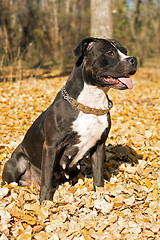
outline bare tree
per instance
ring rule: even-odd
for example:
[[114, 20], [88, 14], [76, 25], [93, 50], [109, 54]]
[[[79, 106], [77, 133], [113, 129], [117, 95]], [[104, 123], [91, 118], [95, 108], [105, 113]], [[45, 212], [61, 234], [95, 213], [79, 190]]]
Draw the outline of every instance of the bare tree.
[[90, 0], [91, 10], [91, 36], [95, 37], [106, 38], [111, 38], [112, 36], [112, 11], [111, 0]]
[[[135, 0], [131, 1], [127, 0], [55, 0], [20, 0], [12, 1], [0, 0], [0, 61], [1, 65], [17, 64], [21, 59], [22, 65], [35, 66], [49, 66], [55, 64], [65, 67], [71, 65], [74, 61], [72, 55], [72, 51], [76, 44], [89, 35], [96, 37], [109, 38], [114, 37], [127, 47], [130, 53], [138, 56], [141, 63], [152, 58], [159, 58], [160, 54], [160, 43], [159, 39], [160, 33], [160, 0]], [[112, 20], [112, 13], [113, 15], [113, 23]]]

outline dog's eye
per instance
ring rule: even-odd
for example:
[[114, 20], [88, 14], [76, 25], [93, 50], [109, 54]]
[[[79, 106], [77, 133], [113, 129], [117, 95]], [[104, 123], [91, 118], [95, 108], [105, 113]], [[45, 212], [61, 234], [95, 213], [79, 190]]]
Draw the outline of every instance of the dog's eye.
[[106, 52], [106, 55], [110, 56], [114, 56], [114, 51], [108, 51], [110, 52]]

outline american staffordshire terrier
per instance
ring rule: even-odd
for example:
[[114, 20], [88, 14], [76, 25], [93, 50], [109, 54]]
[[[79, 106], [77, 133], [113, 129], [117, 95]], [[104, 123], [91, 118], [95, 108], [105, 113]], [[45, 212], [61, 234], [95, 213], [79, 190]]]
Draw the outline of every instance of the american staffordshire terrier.
[[135, 74], [137, 67], [137, 59], [131, 56], [127, 56], [127, 50], [118, 41], [111, 39], [85, 38], [72, 53], [79, 58], [72, 72], [65, 85], [58, 93], [54, 101], [34, 122], [27, 132], [22, 142], [15, 150], [12, 154], [10, 159], [5, 164], [2, 177], [4, 183], [16, 182], [20, 185], [24, 186], [29, 185], [33, 182], [40, 187], [40, 202], [44, 200], [50, 199], [51, 188], [56, 186], [75, 177], [80, 172], [80, 160], [89, 154], [91, 161], [93, 176], [93, 188], [102, 187], [104, 183], [103, 165], [105, 157], [105, 143], [111, 126], [110, 111], [112, 104], [107, 95], [110, 88], [119, 89], [119, 90], [130, 89], [133, 87], [132, 82], [129, 76]]

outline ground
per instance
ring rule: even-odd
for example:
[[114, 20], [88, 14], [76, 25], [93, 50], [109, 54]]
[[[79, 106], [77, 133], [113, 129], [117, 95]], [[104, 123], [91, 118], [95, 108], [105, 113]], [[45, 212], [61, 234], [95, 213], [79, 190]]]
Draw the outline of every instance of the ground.
[[[112, 127], [106, 145], [105, 179], [105, 184], [104, 188], [99, 188], [96, 193], [92, 189], [92, 179], [89, 175], [90, 164], [85, 160], [82, 164], [82, 173], [79, 177], [78, 181], [73, 187], [70, 183], [66, 183], [60, 186], [55, 193], [53, 201], [46, 201], [40, 206], [38, 199], [39, 190], [35, 186], [25, 187], [20, 187], [15, 183], [0, 188], [0, 240], [12, 239], [25, 240], [31, 239], [44, 240], [48, 239], [59, 240], [88, 240], [95, 239], [100, 240], [131, 239], [153, 239], [157, 240], [160, 239], [160, 125], [160, 71], [157, 69], [149, 69], [141, 68], [133, 78], [135, 85], [133, 89], [124, 91], [111, 90], [108, 95], [115, 105], [111, 111], [112, 121]], [[4, 164], [9, 158], [12, 152], [21, 141], [26, 131], [39, 114], [46, 109], [53, 100], [55, 96], [66, 80], [68, 76], [63, 77], [59, 77], [56, 71], [41, 72], [37, 69], [36, 74], [32, 74], [28, 71], [25, 78], [25, 72], [21, 73], [11, 80], [19, 79], [15, 82], [8, 81], [0, 83], [1, 94], [0, 99], [1, 114], [0, 119], [1, 124], [0, 133], [1, 137], [0, 148], [0, 179]], [[89, 174], [84, 176], [86, 170]], [[10, 75], [6, 70], [5, 75]], [[6, 81], [11, 79], [7, 76]]]

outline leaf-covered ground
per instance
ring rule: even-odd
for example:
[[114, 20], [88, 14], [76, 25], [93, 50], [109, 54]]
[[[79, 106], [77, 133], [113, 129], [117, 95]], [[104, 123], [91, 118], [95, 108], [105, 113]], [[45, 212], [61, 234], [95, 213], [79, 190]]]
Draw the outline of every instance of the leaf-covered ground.
[[[115, 105], [111, 111], [112, 121], [112, 127], [106, 145], [105, 179], [105, 184], [104, 188], [99, 188], [96, 193], [92, 189], [92, 178], [90, 178], [90, 164], [85, 159], [82, 163], [82, 172], [76, 184], [72, 186], [71, 183], [66, 183], [60, 186], [55, 193], [53, 201], [45, 201], [41, 206], [38, 201], [38, 195], [39, 191], [35, 186], [25, 187], [20, 187], [13, 183], [0, 188], [0, 240], [10, 239], [27, 240], [31, 239], [42, 240], [50, 239], [57, 240], [89, 240], [93, 239], [101, 240], [124, 239], [128, 240], [137, 239], [160, 239], [160, 71], [153, 69], [140, 69], [133, 79], [136, 83], [133, 89], [124, 91], [111, 90], [108, 95]], [[12, 152], [21, 141], [26, 131], [39, 114], [50, 104], [59, 90], [68, 77], [58, 77], [54, 78], [55, 72], [46, 74], [42, 74], [40, 79], [32, 77], [22, 81], [12, 82], [0, 83], [0, 103], [1, 111], [0, 120], [1, 124], [0, 131], [0, 174], [2, 174], [3, 165], [9, 158]]]

